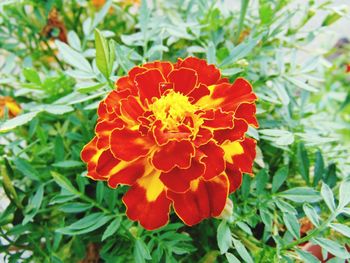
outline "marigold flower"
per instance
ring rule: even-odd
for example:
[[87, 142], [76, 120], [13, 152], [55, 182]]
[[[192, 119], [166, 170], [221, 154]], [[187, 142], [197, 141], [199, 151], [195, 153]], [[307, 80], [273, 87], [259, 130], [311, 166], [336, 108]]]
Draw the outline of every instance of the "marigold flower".
[[349, 73], [350, 73], [350, 64], [347, 64], [346, 67], [346, 72]]
[[17, 102], [12, 98], [8, 96], [0, 96], [0, 118], [3, 118], [5, 114], [5, 107], [7, 108], [9, 117], [12, 118], [16, 116], [21, 112], [21, 108]]
[[232, 85], [227, 78], [222, 78], [219, 70], [213, 65], [208, 65], [206, 61], [193, 57], [189, 57], [174, 64], [167, 62], [153, 62], [132, 68], [127, 75], [118, 79], [114, 90], [98, 105], [98, 119], [95, 131], [96, 135], [83, 149], [81, 155], [82, 160], [87, 163], [89, 177], [96, 180], [106, 180], [112, 189], [120, 185], [130, 185], [129, 191], [122, 197], [126, 208], [126, 214], [131, 220], [138, 221], [145, 228], [150, 230], [158, 228], [168, 223], [171, 204], [183, 223], [192, 226], [206, 218], [219, 216], [224, 209], [228, 195], [239, 187], [242, 181], [242, 173], [252, 174], [252, 167], [255, 156], [256, 141], [245, 136], [248, 126], [258, 127], [255, 102], [257, 98], [252, 91], [252, 87], [244, 78], [238, 78]]

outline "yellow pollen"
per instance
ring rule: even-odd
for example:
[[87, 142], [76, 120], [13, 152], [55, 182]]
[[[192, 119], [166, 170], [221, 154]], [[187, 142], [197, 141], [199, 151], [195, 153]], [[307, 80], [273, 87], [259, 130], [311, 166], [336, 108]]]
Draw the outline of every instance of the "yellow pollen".
[[155, 102], [148, 107], [152, 110], [154, 115], [157, 120], [161, 120], [164, 126], [171, 130], [176, 128], [183, 121], [185, 117], [189, 116], [193, 117], [194, 113], [197, 109], [196, 106], [190, 103], [187, 96], [181, 94], [174, 91], [170, 91], [167, 95], [160, 98], [154, 101]]

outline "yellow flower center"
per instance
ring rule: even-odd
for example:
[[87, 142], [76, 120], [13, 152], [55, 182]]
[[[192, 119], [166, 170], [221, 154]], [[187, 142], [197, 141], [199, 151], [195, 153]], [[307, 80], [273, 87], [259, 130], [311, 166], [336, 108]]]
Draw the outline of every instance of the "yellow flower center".
[[191, 104], [188, 97], [174, 91], [170, 91], [167, 95], [155, 100], [150, 106], [150, 110], [152, 110], [154, 115], [157, 120], [161, 120], [164, 126], [168, 128], [169, 130], [173, 130], [177, 128], [181, 124], [185, 117], [189, 116], [193, 117], [194, 113], [197, 109], [195, 105]]

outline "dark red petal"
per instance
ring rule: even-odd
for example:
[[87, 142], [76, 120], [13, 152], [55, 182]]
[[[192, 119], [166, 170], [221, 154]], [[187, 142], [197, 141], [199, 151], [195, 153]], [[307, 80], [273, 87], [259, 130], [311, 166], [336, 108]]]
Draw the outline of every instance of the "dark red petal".
[[231, 141], [242, 140], [246, 132], [247, 132], [248, 126], [247, 122], [241, 119], [234, 119], [234, 127], [230, 129], [215, 130], [214, 133], [214, 137], [216, 141], [220, 144], [224, 143], [226, 140]]
[[164, 172], [168, 172], [176, 166], [183, 169], [189, 168], [191, 163], [191, 159], [194, 154], [194, 147], [190, 141], [184, 140], [182, 141], [170, 141], [165, 145], [160, 147], [154, 154], [152, 158], [152, 162], [155, 167], [160, 170]]
[[220, 78], [221, 75], [219, 70], [213, 65], [208, 65], [206, 61], [195, 57], [189, 57], [184, 60], [177, 63], [177, 68], [181, 68], [183, 67], [192, 69], [196, 71], [198, 75], [198, 82], [207, 85], [207, 86], [212, 85], [218, 82]]
[[173, 201], [174, 210], [184, 223], [190, 226], [197, 224], [205, 218], [216, 217], [220, 215], [225, 206], [227, 197], [228, 197], [229, 183], [226, 175], [222, 174], [209, 181], [198, 179], [191, 183], [191, 187], [186, 193], [176, 193], [169, 190], [167, 192], [168, 197]]
[[224, 150], [213, 142], [210, 142], [205, 145], [200, 146], [198, 149], [200, 152], [205, 154], [205, 156], [201, 160], [205, 165], [206, 166], [205, 173], [204, 172], [203, 177], [205, 180], [209, 180], [216, 176], [220, 175], [225, 169], [224, 152]]
[[198, 147], [202, 145], [206, 144], [213, 138], [213, 134], [211, 130], [201, 127], [200, 126], [198, 133], [197, 133], [195, 138], [193, 142], [196, 147]]
[[223, 112], [220, 108], [215, 110], [210, 110], [206, 112], [201, 116], [204, 120], [203, 126], [204, 126], [216, 129], [227, 129], [232, 128], [234, 124], [233, 117], [233, 113], [231, 112]]
[[139, 221], [144, 228], [148, 230], [153, 230], [161, 227], [167, 224], [169, 219], [170, 206], [171, 202], [166, 196], [166, 193], [164, 189], [164, 186], [156, 175], [152, 174], [145, 177], [142, 177], [133, 185], [123, 197], [123, 201], [126, 207], [126, 214], [130, 219], [135, 221]]
[[182, 68], [178, 69], [174, 69], [168, 76], [168, 81], [174, 83], [174, 90], [181, 93], [185, 95], [189, 94], [197, 85], [198, 75], [197, 77], [196, 71], [186, 68]]
[[180, 130], [175, 132], [171, 131], [170, 131], [163, 127], [162, 121], [158, 120], [154, 123], [153, 129], [152, 127], [153, 136], [156, 142], [159, 146], [165, 145], [167, 143], [171, 140], [181, 141], [190, 137], [191, 133], [191, 130], [185, 125], [181, 125], [177, 128]]
[[184, 192], [188, 190], [190, 186], [191, 181], [198, 178], [199, 177], [204, 174], [205, 169], [205, 165], [198, 160], [197, 161], [194, 157], [192, 160], [191, 166], [187, 169], [181, 169], [177, 167], [176, 167], [169, 172], [167, 173], [162, 173], [160, 177], [160, 179], [164, 184], [167, 187], [172, 191], [177, 192]]
[[119, 159], [126, 161], [132, 161], [142, 156], [146, 156], [150, 150], [150, 146], [146, 140], [145, 137], [141, 137], [140, 131], [136, 131], [123, 128], [125, 129], [114, 129], [111, 135], [110, 140], [110, 144], [111, 150], [114, 156]]
[[229, 193], [235, 192], [241, 185], [242, 183], [242, 172], [232, 164], [227, 162], [226, 165], [226, 169], [225, 171], [228, 178], [230, 184]]
[[239, 105], [235, 112], [235, 118], [238, 118], [243, 119], [249, 124], [257, 128], [259, 127], [258, 122], [255, 116], [256, 112], [256, 105], [252, 103], [243, 103]]
[[256, 157], [256, 141], [253, 139], [249, 138], [245, 138], [245, 140], [241, 142], [240, 143], [242, 147], [244, 152], [240, 154], [232, 156], [233, 164], [234, 166], [239, 168], [243, 173], [247, 173], [251, 174], [253, 173], [252, 169], [255, 157]]
[[88, 171], [87, 176], [93, 179], [98, 180], [106, 180], [103, 176], [99, 175], [96, 171], [97, 161], [100, 155], [102, 154], [103, 150], [98, 148], [97, 145], [97, 137], [95, 136], [90, 142], [85, 145], [81, 152], [81, 158], [86, 164], [87, 162], [87, 169]]
[[202, 84], [199, 85], [188, 94], [189, 99], [190, 98], [191, 103], [196, 103], [199, 99], [210, 94], [210, 91], [206, 85]]
[[137, 122], [138, 117], [142, 116], [145, 111], [145, 110], [138, 99], [136, 97], [132, 96], [129, 96], [125, 99], [121, 100], [120, 111], [124, 118], [125, 118], [130, 121], [130, 120], [134, 120], [134, 122]]
[[161, 72], [157, 69], [151, 69], [139, 74], [135, 77], [135, 81], [137, 85], [140, 98], [142, 103], [144, 103], [146, 99], [150, 103], [154, 97], [159, 99], [160, 95], [160, 83], [166, 82]]
[[150, 62], [143, 65], [143, 67], [147, 68], [148, 69], [158, 69], [166, 79], [168, 75], [173, 69], [173, 65], [169, 62], [153, 61], [155, 62]]

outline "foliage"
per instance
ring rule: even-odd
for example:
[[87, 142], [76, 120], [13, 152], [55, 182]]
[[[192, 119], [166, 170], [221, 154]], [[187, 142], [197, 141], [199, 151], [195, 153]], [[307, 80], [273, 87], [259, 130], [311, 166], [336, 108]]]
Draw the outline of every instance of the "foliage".
[[[319, 261], [313, 255], [302, 249], [303, 243], [310, 242], [322, 246], [324, 256], [329, 253], [342, 260], [350, 257], [344, 245], [350, 242], [350, 196], [349, 117], [350, 110], [349, 75], [345, 71], [345, 64], [350, 62], [349, 46], [320, 52], [308, 49], [307, 45], [316, 40], [318, 35], [345, 14], [347, 10], [331, 8], [329, 3], [308, 2], [296, 7], [289, 0], [255, 1], [242, 0], [242, 8], [237, 11], [230, 11], [220, 3], [213, 1], [154, 1], [153, 6], [146, 1], [133, 5], [107, 1], [101, 9], [95, 8], [91, 2], [61, 0], [6, 2], [0, 3], [0, 59], [0, 77], [1, 95], [12, 96], [21, 104], [24, 113], [12, 119], [2, 119], [0, 123], [1, 185], [10, 203], [0, 214], [0, 252], [11, 262], [74, 262], [89, 257], [88, 244], [94, 244], [102, 260], [109, 262], [178, 262], [268, 262]], [[85, 168], [80, 159], [80, 152], [84, 144], [92, 138], [98, 102], [113, 86], [113, 82], [135, 65], [148, 61], [167, 60], [175, 62], [177, 58], [192, 55], [205, 58], [211, 63], [216, 64], [231, 81], [240, 75], [250, 80], [259, 98], [258, 107], [259, 130], [249, 129], [249, 135], [259, 140], [254, 179], [245, 175], [241, 189], [231, 196], [234, 206], [232, 215], [226, 219], [209, 219], [194, 227], [187, 227], [171, 217], [171, 223], [160, 230], [146, 231], [126, 218], [121, 198], [125, 188], [110, 189], [102, 182], [93, 182], [85, 177]], [[60, 18], [67, 31], [67, 43], [57, 38], [57, 34], [43, 35], [42, 30], [53, 7], [57, 9]], [[307, 32], [304, 26], [321, 10], [328, 14], [316, 29]], [[302, 219], [306, 217], [315, 226], [304, 233]]]

